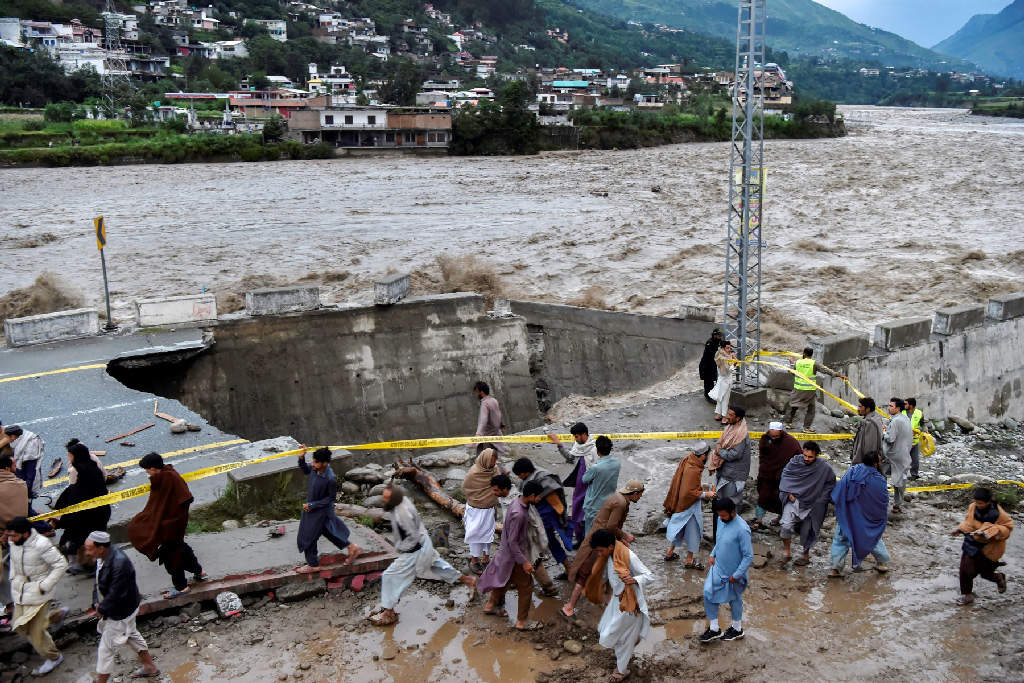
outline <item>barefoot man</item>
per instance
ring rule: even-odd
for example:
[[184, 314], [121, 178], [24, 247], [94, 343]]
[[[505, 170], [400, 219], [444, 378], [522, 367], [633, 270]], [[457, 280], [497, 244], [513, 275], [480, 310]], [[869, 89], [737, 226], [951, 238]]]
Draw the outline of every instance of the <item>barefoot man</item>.
[[348, 556], [343, 564], [349, 565], [361, 554], [361, 550], [356, 544], [349, 542], [350, 533], [347, 527], [336, 514], [335, 505], [337, 494], [337, 482], [336, 475], [330, 467], [331, 451], [325, 447], [314, 451], [312, 466], [306, 463], [305, 458], [307, 450], [304, 444], [298, 457], [298, 465], [303, 474], [310, 475], [308, 486], [307, 501], [303, 506], [297, 540], [298, 549], [305, 554], [306, 564], [296, 570], [302, 573], [313, 573], [319, 571], [319, 560], [317, 546], [318, 541], [321, 536], [325, 537], [340, 549], [347, 549]]

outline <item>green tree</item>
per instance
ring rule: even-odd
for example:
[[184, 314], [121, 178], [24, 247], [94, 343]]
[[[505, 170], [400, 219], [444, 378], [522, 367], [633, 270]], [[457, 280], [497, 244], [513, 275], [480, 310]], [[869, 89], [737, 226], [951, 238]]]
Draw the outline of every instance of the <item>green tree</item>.
[[265, 142], [280, 140], [284, 135], [287, 129], [284, 119], [278, 115], [274, 115], [265, 121], [262, 132], [263, 138]]

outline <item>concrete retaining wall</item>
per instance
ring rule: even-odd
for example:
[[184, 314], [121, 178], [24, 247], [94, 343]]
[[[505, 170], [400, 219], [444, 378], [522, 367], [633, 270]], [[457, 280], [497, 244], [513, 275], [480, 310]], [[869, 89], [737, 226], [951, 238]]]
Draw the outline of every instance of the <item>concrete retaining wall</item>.
[[211, 331], [215, 342], [210, 350], [181, 365], [149, 373], [142, 368], [122, 369], [117, 376], [131, 387], [178, 399], [222, 429], [254, 440], [287, 434], [307, 444], [336, 444], [474, 433], [479, 404], [471, 389], [477, 380], [488, 381], [502, 408], [504, 421], [511, 433], [541, 424], [529, 368], [525, 325], [522, 320], [488, 318], [483, 297], [469, 293], [409, 298], [392, 306], [316, 310], [301, 315], [224, 319]]
[[151, 327], [176, 324], [195, 323], [216, 320], [217, 316], [216, 302], [214, 294], [201, 294], [136, 300], [137, 323], [141, 327]]
[[715, 324], [710, 322], [651, 316], [515, 300], [508, 302], [512, 313], [525, 318], [530, 336], [530, 361], [537, 387], [538, 400], [542, 411], [569, 394], [597, 395], [644, 388], [672, 376], [686, 363], [702, 354], [703, 346]]
[[320, 307], [320, 300], [319, 287], [314, 286], [306, 287], [294, 286], [296, 287], [266, 288], [248, 291], [245, 295], [247, 314], [251, 316], [279, 314], [309, 310], [314, 310]]
[[[986, 306], [959, 306], [937, 312], [934, 333], [926, 333], [924, 324], [929, 318], [902, 320], [878, 326], [875, 346], [865, 355], [858, 354], [833, 366], [849, 375], [851, 383], [882, 406], [892, 397], [914, 397], [927, 417], [943, 419], [949, 415], [959, 415], [973, 421], [988, 422], [1008, 417], [1024, 421], [1024, 319], [1024, 293], [993, 298]], [[841, 382], [819, 374], [819, 384], [855, 405], [858, 398]], [[981, 319], [980, 311], [990, 314]]]
[[13, 347], [92, 336], [99, 333], [98, 312], [94, 309], [76, 309], [20, 318], [9, 318], [4, 320], [4, 331], [7, 345]]

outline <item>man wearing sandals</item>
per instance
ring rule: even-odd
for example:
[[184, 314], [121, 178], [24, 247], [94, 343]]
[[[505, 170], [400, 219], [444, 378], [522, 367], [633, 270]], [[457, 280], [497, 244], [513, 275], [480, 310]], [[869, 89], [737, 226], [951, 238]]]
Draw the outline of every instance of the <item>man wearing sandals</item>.
[[785, 564], [791, 557], [791, 540], [795, 534], [799, 536], [803, 551], [794, 564], [804, 566], [809, 565], [809, 553], [818, 540], [836, 482], [835, 472], [827, 461], [820, 458], [820, 447], [814, 440], [803, 443], [803, 455], [793, 456], [783, 471], [779, 486], [783, 510], [780, 535], [784, 545], [784, 553], [781, 560]]
[[151, 490], [145, 508], [134, 517], [127, 527], [126, 534], [133, 547], [152, 561], [159, 560], [171, 577], [173, 589], [163, 594], [166, 600], [188, 593], [190, 589], [185, 573], [192, 573], [196, 581], [205, 580], [206, 576], [193, 550], [184, 540], [189, 519], [189, 510], [193, 497], [186, 483], [171, 465], [165, 465], [159, 453], [151, 452], [139, 460], [139, 466], [146, 471], [150, 478]]
[[111, 545], [110, 536], [107, 532], [93, 531], [85, 542], [86, 553], [97, 562], [96, 580], [93, 592], [93, 606], [100, 619], [97, 626], [100, 637], [97, 659], [96, 683], [107, 683], [114, 669], [116, 648], [126, 644], [136, 653], [143, 666], [131, 674], [131, 678], [155, 678], [161, 675], [148, 650], [148, 645], [135, 625], [141, 601], [134, 568], [128, 557], [118, 548]]
[[964, 520], [950, 532], [952, 536], [964, 534], [959, 575], [961, 597], [956, 601], [956, 605], [965, 606], [974, 603], [973, 582], [977, 576], [996, 583], [999, 594], [1006, 592], [1006, 576], [995, 569], [1005, 564], [999, 561], [1005, 551], [1006, 542], [1014, 527], [1013, 520], [1002, 508], [992, 501], [991, 491], [986, 488], [977, 488], [974, 494], [974, 501], [969, 507]]
[[428, 533], [412, 501], [406, 498], [401, 486], [390, 484], [382, 494], [385, 510], [391, 513], [392, 518], [393, 546], [399, 555], [382, 575], [381, 609], [370, 615], [369, 621], [376, 626], [386, 626], [397, 622], [398, 616], [394, 609], [403, 593], [410, 587], [416, 578], [441, 581], [451, 584], [459, 582], [474, 591], [478, 578], [463, 575], [440, 557], [433, 546]]
[[630, 673], [628, 666], [637, 644], [650, 633], [650, 622], [645, 593], [646, 587], [655, 582], [655, 577], [628, 546], [616, 540], [610, 531], [597, 531], [589, 541], [597, 558], [593, 573], [587, 584], [587, 597], [596, 604], [604, 604], [605, 608], [598, 626], [599, 642], [602, 647], [613, 649], [616, 657], [616, 670], [609, 680], [616, 682], [624, 680]]
[[829, 578], [841, 578], [847, 554], [853, 550], [852, 564], [854, 573], [863, 571], [861, 564], [868, 554], [873, 555], [876, 562], [875, 569], [880, 573], [887, 573], [890, 557], [882, 538], [888, 519], [888, 495], [886, 479], [880, 472], [880, 455], [876, 452], [869, 452], [862, 455], [862, 463], [853, 465], [844, 475], [833, 490], [832, 495], [837, 522], [831, 552]]
[[301, 573], [314, 573], [320, 570], [317, 544], [320, 537], [325, 537], [340, 549], [347, 549], [348, 555], [344, 565], [349, 565], [361, 554], [361, 550], [356, 544], [349, 542], [349, 530], [336, 513], [334, 508], [337, 496], [337, 477], [330, 467], [331, 453], [326, 447], [317, 449], [314, 453], [312, 467], [304, 460], [307, 449], [304, 444], [298, 457], [298, 465], [303, 474], [309, 476], [307, 500], [303, 507], [297, 538], [298, 549], [305, 554], [306, 564], [296, 570]]
[[528, 506], [537, 504], [543, 499], [544, 487], [539, 481], [529, 481], [522, 486], [522, 495], [510, 504], [506, 513], [499, 548], [478, 582], [479, 592], [492, 592], [484, 610], [487, 615], [508, 616], [502, 605], [508, 588], [513, 587], [518, 591], [518, 601], [515, 628], [521, 631], [539, 630], [543, 625], [528, 619], [532, 600], [534, 564], [530, 561], [528, 536], [529, 514]]
[[684, 567], [699, 570], [704, 570], [703, 564], [693, 556], [698, 549], [703, 536], [703, 512], [701, 502], [713, 496], [712, 492], [704, 490], [701, 484], [701, 478], [709, 448], [705, 442], [701, 441], [679, 463], [663, 505], [665, 512], [669, 517], [666, 524], [666, 535], [670, 544], [664, 558], [666, 562], [677, 560], [679, 556], [675, 552], [675, 548], [685, 543], [687, 553]]

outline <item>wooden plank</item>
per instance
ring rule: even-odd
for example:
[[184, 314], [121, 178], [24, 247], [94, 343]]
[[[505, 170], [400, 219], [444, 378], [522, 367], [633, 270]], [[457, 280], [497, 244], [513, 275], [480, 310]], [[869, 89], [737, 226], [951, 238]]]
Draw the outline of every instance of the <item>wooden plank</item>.
[[180, 419], [165, 413], [155, 413], [155, 417], [156, 416], [163, 419], [173, 423], [178, 421]]
[[105, 440], [105, 443], [110, 443], [127, 437], [150, 428], [156, 425], [156, 423], [149, 423], [141, 427], [135, 429], [127, 433], [116, 436], [109, 439]]

